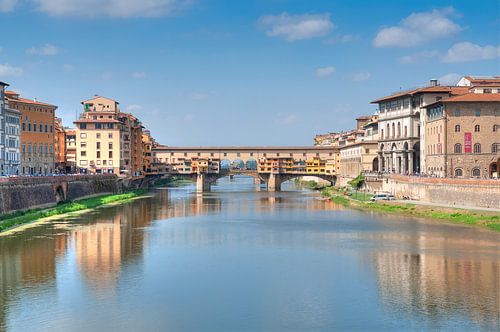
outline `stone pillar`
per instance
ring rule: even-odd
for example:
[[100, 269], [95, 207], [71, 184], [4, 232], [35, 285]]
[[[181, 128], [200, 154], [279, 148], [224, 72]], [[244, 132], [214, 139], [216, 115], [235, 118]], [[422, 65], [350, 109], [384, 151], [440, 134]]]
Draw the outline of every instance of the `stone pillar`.
[[382, 166], [382, 161], [383, 155], [384, 154], [380, 153], [378, 155], [378, 171], [381, 172], [383, 171]]
[[412, 175], [414, 170], [413, 169], [413, 155], [412, 151], [408, 151], [407, 154], [408, 152], [408, 172], [411, 176]]
[[400, 173], [400, 154], [396, 152], [397, 153], [394, 153], [395, 172], [397, 173]]
[[208, 192], [210, 191], [210, 183], [205, 174], [201, 173], [199, 173], [198, 175], [197, 173], [196, 190], [197, 193]]
[[401, 173], [405, 175], [406, 175], [407, 169], [406, 165], [407, 157], [407, 153], [405, 150], [402, 154], [401, 159]]
[[281, 185], [281, 183], [279, 179], [279, 175], [271, 173], [269, 177], [268, 184], [267, 183], [268, 191], [272, 192], [276, 191], [280, 191]]

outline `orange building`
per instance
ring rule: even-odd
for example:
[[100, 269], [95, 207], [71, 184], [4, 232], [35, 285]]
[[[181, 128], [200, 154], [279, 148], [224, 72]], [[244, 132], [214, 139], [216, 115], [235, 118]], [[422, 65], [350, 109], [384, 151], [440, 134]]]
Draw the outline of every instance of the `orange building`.
[[20, 137], [21, 149], [21, 160], [19, 174], [50, 174], [54, 172], [55, 168], [54, 146], [55, 142], [54, 128], [55, 124], [55, 113], [57, 106], [33, 100], [20, 97], [18, 93], [11, 91], [6, 91], [5, 96], [11, 108], [21, 112], [21, 133]]
[[66, 144], [66, 131], [62, 124], [62, 119], [56, 117], [55, 120], [54, 132], [55, 143], [54, 148], [55, 146], [55, 168], [58, 173], [66, 173], [66, 161], [67, 157]]

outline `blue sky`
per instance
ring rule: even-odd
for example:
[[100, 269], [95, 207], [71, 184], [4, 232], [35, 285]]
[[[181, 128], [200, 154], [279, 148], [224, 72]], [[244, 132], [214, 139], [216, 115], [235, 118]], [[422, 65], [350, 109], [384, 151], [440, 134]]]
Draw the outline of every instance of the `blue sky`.
[[314, 134], [352, 129], [355, 116], [372, 113], [376, 108], [369, 101], [400, 89], [424, 84], [433, 77], [452, 83], [461, 75], [500, 75], [500, 4], [497, 0], [475, 1], [304, 1], [268, 0], [264, 1], [150, 0], [0, 0], [0, 16], [3, 32], [0, 42], [0, 79], [25, 96], [56, 104], [66, 125], [70, 125], [81, 108], [80, 102], [97, 94], [119, 100], [122, 110], [136, 113], [160, 143], [170, 145], [311, 145]]

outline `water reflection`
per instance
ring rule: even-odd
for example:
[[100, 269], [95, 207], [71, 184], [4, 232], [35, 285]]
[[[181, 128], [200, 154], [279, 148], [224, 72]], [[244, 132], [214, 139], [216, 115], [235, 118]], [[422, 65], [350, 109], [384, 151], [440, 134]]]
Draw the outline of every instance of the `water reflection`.
[[[310, 328], [319, 329], [441, 329], [496, 329], [500, 321], [500, 237], [495, 233], [423, 220], [412, 220], [351, 211], [333, 203], [320, 200], [310, 193], [281, 193], [225, 191], [221, 184], [218, 192], [198, 196], [189, 188], [155, 190], [153, 196], [124, 205], [100, 209], [90, 214], [39, 226], [8, 236], [0, 237], [0, 329], [25, 330], [36, 326], [42, 330], [165, 329], [167, 325], [175, 329], [229, 328], [264, 329]], [[211, 304], [216, 297], [218, 306]]]

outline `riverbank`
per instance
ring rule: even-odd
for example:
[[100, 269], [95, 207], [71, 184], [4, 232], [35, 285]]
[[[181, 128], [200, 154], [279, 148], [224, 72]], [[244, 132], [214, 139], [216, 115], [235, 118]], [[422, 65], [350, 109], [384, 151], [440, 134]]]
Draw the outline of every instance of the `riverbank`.
[[193, 184], [193, 181], [188, 179], [178, 178], [174, 176], [175, 177], [171, 177], [163, 178], [158, 180], [154, 183], [154, 187], [178, 187]]
[[404, 203], [387, 201], [381, 202], [382, 201], [372, 202], [369, 200], [371, 195], [360, 193], [353, 194], [352, 196], [347, 196], [333, 187], [328, 187], [321, 190], [323, 196], [337, 203], [354, 208], [366, 210], [370, 210], [378, 212], [399, 214], [407, 216], [430, 218], [440, 220], [449, 221], [454, 223], [472, 225], [486, 228], [495, 231], [500, 232], [500, 213], [484, 211], [475, 211], [464, 209], [446, 207], [418, 205], [409, 203]]
[[68, 202], [61, 203], [54, 207], [50, 208], [21, 211], [0, 216], [0, 233], [19, 227], [19, 226], [49, 218], [63, 215], [79, 211], [90, 210], [102, 206], [119, 203], [124, 203], [145, 194], [145, 190], [135, 190], [133, 191], [121, 194], [111, 194], [94, 197]]

